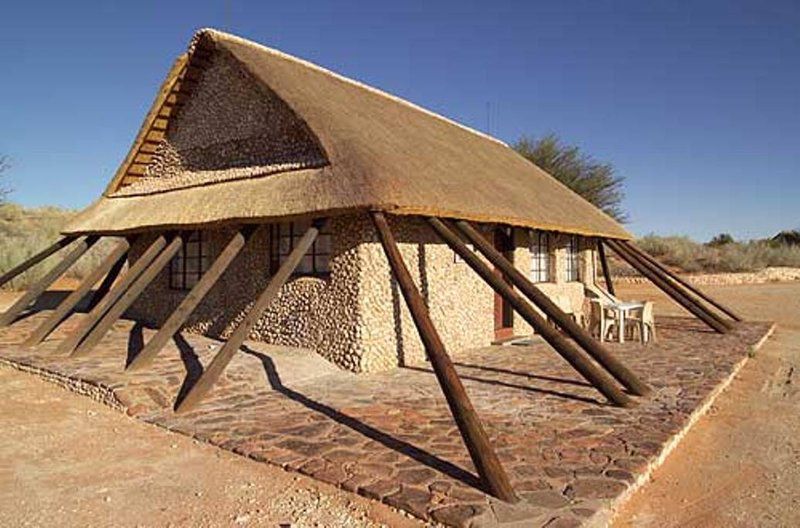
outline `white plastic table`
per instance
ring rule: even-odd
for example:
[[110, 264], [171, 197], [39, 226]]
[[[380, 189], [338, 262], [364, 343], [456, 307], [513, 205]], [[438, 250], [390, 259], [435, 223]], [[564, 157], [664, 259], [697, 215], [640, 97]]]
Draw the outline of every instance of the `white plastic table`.
[[620, 343], [624, 343], [625, 329], [625, 319], [628, 313], [634, 310], [644, 308], [644, 302], [632, 301], [627, 302], [612, 303], [612, 309], [616, 309], [619, 314], [619, 325], [618, 340]]
[[[634, 301], [626, 301], [618, 302], [602, 301], [598, 299], [591, 299], [592, 302], [598, 302], [602, 308], [614, 310], [618, 313], [619, 326], [618, 333], [618, 339], [619, 343], [624, 343], [625, 329], [625, 318], [631, 311], [644, 308], [644, 302]], [[601, 342], [605, 336], [601, 336]]]

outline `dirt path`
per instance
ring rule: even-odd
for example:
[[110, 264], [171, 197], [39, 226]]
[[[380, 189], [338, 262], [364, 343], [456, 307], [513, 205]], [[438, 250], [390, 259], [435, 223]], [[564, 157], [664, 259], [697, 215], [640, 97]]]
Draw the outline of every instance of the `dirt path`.
[[[773, 337], [745, 367], [708, 414], [692, 429], [679, 447], [655, 473], [652, 481], [642, 488], [622, 510], [613, 526], [634, 527], [800, 526], [800, 367], [800, 283], [706, 288], [710, 293], [736, 307], [748, 318], [776, 320], [780, 325]], [[625, 286], [621, 294], [628, 298], [652, 297], [661, 299], [657, 306], [666, 307], [666, 301], [652, 291], [635, 286]]]
[[7, 367], [0, 367], [0, 526], [93, 526], [97, 527], [148, 526], [199, 527], [238, 526], [336, 527], [421, 526], [387, 507], [278, 468], [261, 464], [130, 419], [96, 402]]

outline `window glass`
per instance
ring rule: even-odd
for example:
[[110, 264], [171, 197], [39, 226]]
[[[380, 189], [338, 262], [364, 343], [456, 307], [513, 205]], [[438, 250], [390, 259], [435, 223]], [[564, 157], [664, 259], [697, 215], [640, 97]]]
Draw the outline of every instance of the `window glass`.
[[531, 231], [530, 236], [531, 270], [531, 282], [546, 282], [550, 281], [550, 250], [549, 233], [541, 231]]
[[573, 282], [579, 280], [579, 257], [578, 236], [571, 235], [568, 239], [568, 243], [566, 249], [566, 257], [565, 268], [566, 280]]
[[[299, 221], [297, 222], [274, 224], [271, 229], [270, 259], [273, 273], [277, 271], [278, 267], [286, 260], [291, 252], [311, 225], [311, 221]], [[298, 275], [326, 275], [330, 273], [331, 234], [327, 227], [321, 230], [308, 252], [301, 260], [294, 273]]]
[[198, 231], [194, 231], [189, 234], [184, 236], [182, 247], [171, 262], [170, 269], [170, 288], [178, 290], [188, 290], [195, 286], [205, 272], [208, 266], [208, 256], [206, 253], [202, 232]]

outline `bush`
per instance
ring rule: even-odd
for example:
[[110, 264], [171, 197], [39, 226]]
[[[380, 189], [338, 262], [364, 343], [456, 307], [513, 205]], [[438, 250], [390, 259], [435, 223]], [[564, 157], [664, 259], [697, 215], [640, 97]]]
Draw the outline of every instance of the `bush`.
[[680, 271], [691, 273], [702, 272], [745, 272], [756, 271], [769, 267], [800, 267], [800, 247], [777, 245], [764, 240], [744, 242], [732, 242], [721, 244], [700, 244], [686, 237], [662, 237], [654, 235], [648, 235], [636, 241], [639, 246], [663, 263]]
[[[61, 229], [77, 212], [56, 207], [27, 208], [10, 203], [0, 205], [0, 274], [4, 273], [40, 251], [57, 240]], [[110, 243], [102, 242], [94, 247], [65, 273], [65, 277], [81, 279], [91, 271], [109, 251]], [[57, 263], [64, 253], [62, 250], [3, 286], [9, 289], [24, 289], [39, 279]]]

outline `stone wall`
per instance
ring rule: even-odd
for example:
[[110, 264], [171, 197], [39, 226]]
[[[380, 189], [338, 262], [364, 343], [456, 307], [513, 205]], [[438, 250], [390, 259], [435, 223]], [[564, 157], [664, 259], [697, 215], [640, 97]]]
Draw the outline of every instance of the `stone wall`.
[[[570, 310], [580, 317], [589, 315], [589, 307], [586, 299], [585, 284], [594, 284], [596, 275], [596, 253], [593, 239], [578, 237], [579, 261], [579, 281], [567, 281], [566, 270], [567, 247], [569, 236], [550, 232], [551, 251], [550, 266], [550, 282], [536, 283], [536, 286], [563, 308]], [[515, 249], [514, 254], [515, 266], [523, 272], [526, 276], [530, 276], [531, 258], [529, 247], [528, 232], [524, 230], [516, 230], [514, 236]], [[532, 333], [532, 329], [518, 314], [514, 313], [514, 335], [527, 335]]]
[[[436, 237], [431, 228], [419, 220], [390, 218], [390, 224], [397, 240], [401, 253], [418, 288], [428, 303], [432, 319], [448, 351], [456, 354], [460, 350], [489, 345], [494, 337], [493, 292], [466, 263], [458, 261], [453, 251]], [[360, 302], [360, 312], [362, 316], [364, 361], [369, 371], [373, 364], [382, 368], [399, 363], [409, 365], [419, 364], [425, 361], [424, 349], [396, 281], [392, 277], [388, 262], [374, 229], [370, 226], [369, 237], [361, 247], [363, 267]]]
[[[425, 362], [424, 349], [371, 222], [366, 215], [334, 217], [331, 222], [332, 242], [331, 272], [329, 277], [295, 277], [285, 285], [276, 301], [260, 318], [249, 338], [275, 344], [312, 349], [342, 368], [356, 372], [373, 372], [395, 368], [398, 364], [417, 365]], [[416, 284], [429, 306], [432, 318], [448, 351], [456, 356], [459, 351], [491, 344], [494, 338], [494, 291], [419, 219], [390, 217], [390, 223], [403, 257]], [[225, 338], [231, 333], [271, 277], [269, 227], [262, 226], [188, 321], [185, 330]], [[168, 266], [148, 288], [129, 312], [129, 316], [154, 326], [161, 326], [187, 292], [170, 289]], [[554, 282], [538, 284], [544, 292], [567, 302], [576, 313], [585, 313], [584, 282], [566, 282], [564, 266], [566, 237], [553, 234], [551, 240], [555, 249], [551, 265]], [[204, 241], [210, 264], [234, 234], [231, 229], [204, 230]], [[590, 239], [580, 240], [580, 276], [582, 281], [592, 282], [595, 276], [594, 255]], [[515, 234], [515, 264], [527, 275], [531, 269], [527, 232], [518, 229]], [[515, 335], [529, 335], [532, 329], [515, 313], [514, 330]], [[149, 241], [144, 239], [133, 244], [131, 259], [137, 259]]]
[[[333, 232], [330, 278], [297, 277], [290, 280], [281, 291], [277, 300], [264, 312], [249, 338], [277, 344], [312, 349], [343, 368], [360, 372], [361, 349], [358, 328], [358, 290], [360, 269], [358, 250], [358, 223], [348, 216], [332, 219], [331, 228]], [[222, 338], [229, 335], [266, 285], [271, 275], [269, 253], [269, 227], [262, 226], [195, 311], [186, 326], [185, 330]], [[129, 316], [154, 326], [160, 326], [175, 309], [187, 292], [169, 289], [169, 266], [151, 284], [129, 311]], [[219, 254], [233, 234], [230, 229], [204, 230], [204, 243], [211, 262]], [[130, 257], [135, 261], [145, 248], [147, 240], [134, 242]]]

